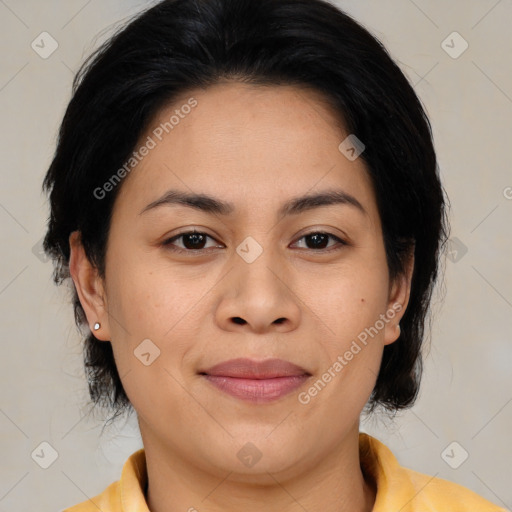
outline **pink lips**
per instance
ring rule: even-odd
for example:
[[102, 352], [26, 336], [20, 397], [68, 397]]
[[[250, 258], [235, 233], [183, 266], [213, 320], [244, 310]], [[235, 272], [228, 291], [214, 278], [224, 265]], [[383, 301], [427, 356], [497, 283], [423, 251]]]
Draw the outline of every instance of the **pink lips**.
[[218, 364], [200, 373], [212, 384], [219, 389], [235, 397], [252, 402], [261, 403], [275, 400], [289, 393], [303, 384], [311, 375], [304, 369], [287, 361], [279, 359], [270, 359], [259, 361], [243, 358], [238, 358]]

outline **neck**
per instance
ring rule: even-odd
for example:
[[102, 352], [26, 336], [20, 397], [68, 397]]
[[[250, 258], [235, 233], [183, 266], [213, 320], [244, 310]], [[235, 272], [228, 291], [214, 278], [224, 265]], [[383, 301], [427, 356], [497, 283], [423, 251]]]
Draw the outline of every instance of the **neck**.
[[304, 462], [300, 470], [297, 463], [291, 470], [276, 473], [262, 472], [249, 475], [228, 471], [218, 471], [192, 464], [190, 459], [184, 459], [178, 451], [157, 443], [147, 430], [141, 428], [145, 448], [148, 477], [147, 503], [151, 512], [200, 512], [206, 509], [210, 512], [227, 512], [243, 510], [247, 512], [260, 512], [263, 503], [267, 512], [303, 512], [307, 510], [321, 510], [325, 512], [371, 512], [375, 503], [376, 491], [374, 482], [362, 473], [359, 457], [359, 425], [357, 424], [336, 448], [312, 461]]

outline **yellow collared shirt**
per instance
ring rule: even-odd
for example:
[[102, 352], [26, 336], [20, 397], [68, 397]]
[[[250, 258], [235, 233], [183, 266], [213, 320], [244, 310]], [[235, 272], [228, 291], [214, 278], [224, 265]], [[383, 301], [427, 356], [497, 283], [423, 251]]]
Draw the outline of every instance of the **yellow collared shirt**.
[[[470, 490], [458, 484], [440, 478], [429, 476], [401, 466], [391, 451], [382, 443], [375, 438], [365, 433], [359, 433], [359, 445], [361, 465], [364, 473], [372, 476], [377, 486], [377, 492], [373, 512], [511, 512], [496, 505]], [[145, 497], [147, 478], [145, 452], [143, 448], [131, 455], [124, 464], [120, 480], [113, 483], [97, 496], [65, 510], [62, 512], [150, 512]]]

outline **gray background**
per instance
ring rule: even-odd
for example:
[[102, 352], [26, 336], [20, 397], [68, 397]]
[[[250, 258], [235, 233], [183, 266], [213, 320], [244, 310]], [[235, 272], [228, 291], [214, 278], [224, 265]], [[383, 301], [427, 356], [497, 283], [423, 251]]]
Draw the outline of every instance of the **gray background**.
[[[446, 262], [446, 293], [441, 288], [435, 299], [431, 345], [425, 349], [426, 364], [420, 399], [412, 410], [399, 414], [393, 422], [378, 417], [362, 423], [362, 429], [386, 443], [404, 466], [456, 482], [507, 508], [512, 508], [512, 385], [512, 274], [510, 267], [512, 224], [512, 176], [510, 164], [512, 105], [512, 40], [510, 36], [511, 0], [380, 0], [350, 0], [337, 3], [380, 38], [414, 85], [431, 119], [443, 182], [451, 201], [452, 242]], [[70, 96], [71, 79], [85, 57], [114, 31], [114, 24], [150, 4], [139, 0], [0, 1], [0, 37], [2, 52], [0, 79], [2, 186], [0, 196], [0, 226], [2, 238], [0, 277], [0, 297], [2, 336], [0, 423], [2, 463], [0, 475], [0, 511], [59, 510], [94, 496], [119, 477], [123, 461], [141, 445], [134, 416], [101, 432], [102, 417], [88, 415], [86, 383], [83, 377], [80, 338], [75, 328], [67, 288], [56, 289], [51, 280], [51, 264], [37, 257], [37, 247], [44, 232], [48, 208], [39, 188], [55, 148], [56, 132]], [[44, 60], [31, 46], [45, 30], [59, 43], [56, 51]], [[57, 458], [46, 470], [35, 462], [43, 441], [55, 449]], [[457, 31], [469, 46], [460, 56], [464, 41], [451, 33]], [[43, 444], [45, 458], [53, 452]], [[47, 38], [44, 52], [51, 48]], [[470, 455], [463, 463], [464, 450]]]

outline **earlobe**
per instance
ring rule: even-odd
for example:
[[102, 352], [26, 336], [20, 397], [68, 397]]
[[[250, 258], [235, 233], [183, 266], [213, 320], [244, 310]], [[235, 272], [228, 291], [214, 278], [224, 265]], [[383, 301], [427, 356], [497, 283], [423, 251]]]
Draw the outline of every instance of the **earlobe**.
[[87, 318], [88, 325], [96, 338], [105, 341], [110, 341], [110, 336], [108, 324], [107, 303], [102, 280], [98, 274], [97, 270], [90, 262], [86, 255], [81, 240], [79, 231], [75, 231], [69, 236], [70, 252], [69, 270], [81, 304]]
[[414, 245], [410, 253], [404, 273], [398, 276], [390, 285], [390, 289], [387, 313], [389, 320], [385, 328], [384, 344], [387, 345], [392, 343], [398, 339], [401, 333], [400, 322], [405, 312], [409, 302], [414, 266]]

